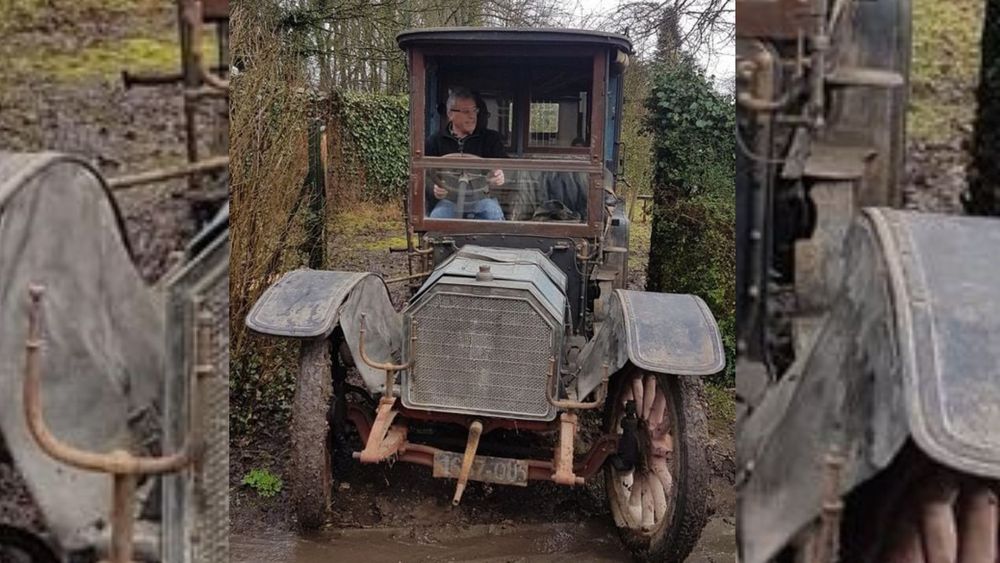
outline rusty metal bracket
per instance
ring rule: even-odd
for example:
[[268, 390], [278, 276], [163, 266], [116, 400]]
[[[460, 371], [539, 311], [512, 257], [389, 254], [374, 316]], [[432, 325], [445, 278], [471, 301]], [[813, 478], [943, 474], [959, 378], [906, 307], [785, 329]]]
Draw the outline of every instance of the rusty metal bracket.
[[552, 479], [555, 483], [570, 486], [584, 484], [585, 480], [574, 473], [574, 442], [578, 420], [577, 414], [563, 413], [560, 417], [560, 434], [553, 461], [554, 471]]
[[554, 357], [550, 359], [550, 373], [548, 385], [546, 387], [546, 397], [549, 403], [558, 408], [584, 410], [594, 409], [603, 406], [606, 400], [609, 382], [609, 364], [603, 363], [603, 375], [602, 382], [596, 392], [595, 400], [590, 402], [563, 400], [557, 398], [557, 393], [558, 377], [555, 359]]
[[[28, 429], [41, 450], [59, 462], [87, 471], [113, 474], [114, 484], [110, 519], [111, 527], [110, 563], [133, 563], [134, 501], [138, 475], [160, 474], [181, 470], [196, 461], [202, 452], [200, 431], [194, 430], [189, 432], [180, 451], [169, 456], [153, 457], [136, 456], [124, 450], [117, 450], [107, 453], [96, 453], [75, 448], [59, 440], [47, 426], [43, 414], [40, 377], [40, 350], [42, 345], [40, 324], [41, 301], [45, 291], [41, 286], [34, 285], [29, 288], [30, 301], [28, 338], [26, 342], [26, 363], [23, 394]], [[209, 357], [211, 348], [212, 328], [210, 317], [199, 316], [198, 320], [196, 365], [192, 373], [196, 384], [215, 372]], [[196, 390], [192, 395], [191, 406], [192, 428], [197, 429], [200, 418], [200, 394]]]
[[[366, 314], [362, 312], [361, 316], [359, 344], [359, 354], [363, 362], [374, 369], [384, 370], [386, 373], [386, 378], [384, 398], [392, 398], [396, 372], [411, 367], [413, 363], [412, 360], [403, 364], [394, 364], [390, 362], [378, 362], [371, 359], [366, 353], [364, 344], [366, 331]], [[416, 342], [416, 335], [414, 330], [411, 330], [411, 342]]]
[[376, 417], [372, 425], [363, 450], [359, 452], [354, 452], [353, 457], [364, 463], [378, 463], [399, 452], [406, 443], [408, 429], [404, 424], [396, 425], [392, 424], [399, 412], [395, 407], [398, 398], [390, 396], [385, 396], [380, 399]]

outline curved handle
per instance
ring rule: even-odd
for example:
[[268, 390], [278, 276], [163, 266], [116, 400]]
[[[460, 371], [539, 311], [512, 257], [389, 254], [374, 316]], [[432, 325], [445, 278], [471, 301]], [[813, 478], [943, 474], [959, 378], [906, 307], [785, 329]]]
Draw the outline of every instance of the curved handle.
[[42, 410], [40, 375], [40, 305], [44, 290], [41, 286], [33, 285], [28, 289], [31, 301], [29, 311], [29, 334], [26, 344], [26, 367], [23, 391], [23, 398], [29, 431], [42, 450], [55, 459], [64, 463], [84, 470], [117, 474], [159, 474], [178, 470], [193, 462], [195, 449], [194, 437], [189, 433], [181, 450], [173, 455], [158, 457], [139, 457], [121, 449], [101, 454], [78, 449], [59, 440], [46, 425]]
[[365, 350], [364, 341], [366, 330], [366, 313], [361, 313], [361, 323], [359, 343], [359, 353], [363, 362], [372, 368], [389, 371], [397, 371], [409, 368], [412, 364], [412, 360], [404, 364], [397, 364], [377, 362], [368, 357]]
[[[391, 398], [393, 395], [393, 387], [395, 380], [395, 373], [400, 370], [406, 369], [414, 365], [412, 360], [404, 364], [393, 364], [390, 362], [377, 362], [369, 358], [365, 350], [364, 342], [366, 331], [366, 314], [362, 312], [359, 340], [359, 353], [363, 362], [374, 369], [385, 370], [386, 376], [384, 396]], [[415, 339], [415, 335], [411, 335], [411, 339]]]

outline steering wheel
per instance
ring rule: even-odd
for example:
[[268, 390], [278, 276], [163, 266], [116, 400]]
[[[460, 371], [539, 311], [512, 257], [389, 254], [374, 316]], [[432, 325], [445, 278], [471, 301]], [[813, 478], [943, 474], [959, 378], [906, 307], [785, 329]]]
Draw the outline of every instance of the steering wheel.
[[[440, 169], [434, 171], [434, 180], [431, 187], [433, 191], [433, 185], [438, 185], [449, 192], [446, 198], [455, 203], [458, 211], [463, 217], [466, 213], [466, 206], [471, 203], [477, 202], [489, 192], [488, 173], [474, 169], [456, 169], [448, 170]], [[462, 158], [474, 161], [480, 160], [480, 157], [463, 153], [451, 153], [443, 156], [449, 158]]]

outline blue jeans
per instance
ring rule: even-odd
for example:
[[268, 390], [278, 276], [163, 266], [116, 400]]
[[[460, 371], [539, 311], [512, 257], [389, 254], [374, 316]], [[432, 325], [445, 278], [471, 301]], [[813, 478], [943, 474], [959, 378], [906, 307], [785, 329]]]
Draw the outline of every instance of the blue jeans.
[[[502, 221], [504, 220], [503, 212], [497, 200], [493, 198], [485, 198], [480, 200], [473, 206], [472, 211], [473, 218], [479, 220]], [[435, 219], [455, 219], [460, 217], [455, 203], [446, 199], [439, 200], [428, 217]]]

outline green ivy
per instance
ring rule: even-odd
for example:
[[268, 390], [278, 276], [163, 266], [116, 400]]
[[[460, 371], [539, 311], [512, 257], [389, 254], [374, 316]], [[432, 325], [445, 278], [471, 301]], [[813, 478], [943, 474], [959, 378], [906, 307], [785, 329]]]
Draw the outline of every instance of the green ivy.
[[660, 65], [654, 69], [651, 93], [646, 103], [647, 113], [646, 126], [653, 135], [654, 185], [667, 190], [664, 194], [671, 197], [686, 196], [709, 192], [721, 195], [734, 193], [735, 143], [733, 133], [735, 125], [735, 111], [733, 98], [716, 92], [702, 71], [688, 60], [671, 64]]
[[646, 102], [647, 114], [646, 128], [652, 133], [654, 210], [648, 271], [648, 290], [696, 294], [706, 301], [719, 323], [727, 358], [727, 367], [721, 383], [731, 385], [735, 380], [735, 151], [734, 139], [735, 107], [732, 97], [718, 93], [700, 70], [690, 61], [683, 60], [654, 68], [652, 89]]
[[352, 92], [338, 94], [335, 100], [334, 110], [343, 126], [343, 138], [349, 141], [348, 153], [363, 167], [365, 184], [362, 194], [368, 199], [378, 201], [398, 199], [405, 191], [409, 175], [409, 107], [408, 97]]

